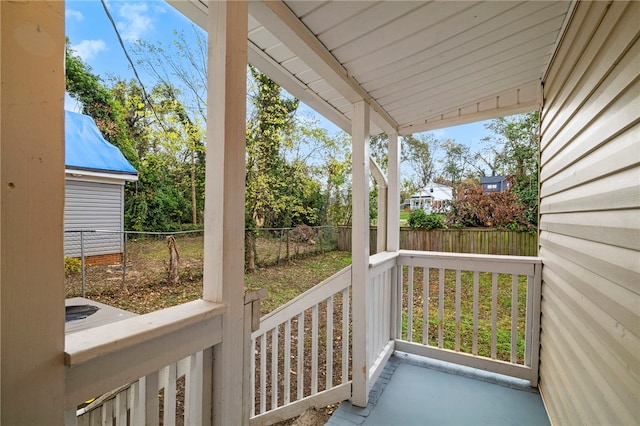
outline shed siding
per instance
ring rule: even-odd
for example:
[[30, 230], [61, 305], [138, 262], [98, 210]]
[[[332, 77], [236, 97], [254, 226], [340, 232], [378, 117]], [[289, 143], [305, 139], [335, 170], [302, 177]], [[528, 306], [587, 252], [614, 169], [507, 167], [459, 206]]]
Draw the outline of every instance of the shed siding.
[[540, 388], [552, 422], [556, 424], [636, 424], [640, 419], [640, 51], [639, 2], [579, 2], [547, 77], [544, 89], [544, 106], [541, 118], [540, 197], [540, 255], [543, 259]]
[[[123, 198], [124, 188], [123, 184], [92, 182], [66, 179], [65, 192], [65, 211], [64, 215], [65, 231], [65, 257], [77, 257], [81, 256], [80, 243], [80, 233], [68, 231], [91, 230], [102, 230], [123, 231]], [[118, 253], [123, 253], [123, 238], [120, 233], [84, 232], [82, 238], [84, 246], [84, 256], [91, 256]]]

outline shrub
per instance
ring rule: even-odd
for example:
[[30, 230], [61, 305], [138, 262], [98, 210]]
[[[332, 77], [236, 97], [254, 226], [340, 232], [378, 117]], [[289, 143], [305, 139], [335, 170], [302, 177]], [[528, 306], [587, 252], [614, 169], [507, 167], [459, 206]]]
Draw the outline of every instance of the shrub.
[[452, 227], [465, 227], [470, 226], [507, 228], [510, 229], [528, 229], [527, 222], [525, 218], [525, 209], [519, 202], [517, 196], [508, 190], [501, 192], [493, 192], [485, 193], [481, 186], [466, 189], [464, 195], [457, 200], [451, 203], [451, 207], [447, 215], [448, 225]]
[[411, 213], [408, 219], [408, 223], [411, 228], [417, 228], [429, 230], [430, 229], [445, 228], [443, 215], [437, 214], [426, 214], [425, 210], [419, 209], [414, 209]]
[[79, 274], [81, 271], [81, 260], [77, 258], [66, 257], [64, 258], [65, 268], [65, 276], [71, 276], [69, 275]]

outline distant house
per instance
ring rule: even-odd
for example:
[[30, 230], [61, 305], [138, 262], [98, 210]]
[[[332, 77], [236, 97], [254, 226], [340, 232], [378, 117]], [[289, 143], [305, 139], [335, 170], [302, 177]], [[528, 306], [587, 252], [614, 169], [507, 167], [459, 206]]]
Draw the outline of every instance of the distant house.
[[449, 201], [453, 199], [453, 188], [449, 186], [435, 183], [430, 183], [419, 192], [412, 195], [408, 201], [408, 205], [411, 210], [422, 208], [427, 214], [434, 213], [443, 212], [445, 207], [444, 202]]
[[483, 188], [484, 192], [501, 192], [509, 189], [509, 185], [508, 181], [507, 176], [493, 176], [489, 177], [480, 177], [480, 183]]
[[[136, 169], [128, 162], [119, 149], [105, 140], [91, 117], [65, 110], [65, 193], [64, 226], [65, 232], [64, 247], [65, 257], [79, 257], [84, 255], [89, 264], [111, 263], [121, 260], [123, 250], [124, 210], [124, 184], [128, 181], [135, 181], [139, 178]], [[91, 232], [96, 230], [112, 232]]]

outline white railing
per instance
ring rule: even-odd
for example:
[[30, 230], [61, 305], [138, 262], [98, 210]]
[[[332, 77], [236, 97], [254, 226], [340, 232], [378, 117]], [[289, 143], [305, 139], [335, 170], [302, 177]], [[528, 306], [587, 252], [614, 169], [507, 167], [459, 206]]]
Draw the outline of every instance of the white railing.
[[260, 319], [260, 326], [251, 336], [251, 388], [251, 424], [266, 424], [285, 420], [300, 414], [310, 406], [322, 407], [351, 397], [350, 374], [350, 303], [351, 267], [348, 267], [269, 314]]
[[399, 350], [524, 379], [529, 380], [532, 386], [537, 386], [539, 345], [541, 260], [535, 257], [482, 255], [449, 253], [407, 251], [401, 250], [398, 259], [397, 282], [403, 284], [396, 286], [395, 348]]
[[[212, 347], [222, 342], [221, 327], [225, 305], [199, 300], [163, 310], [122, 320], [114, 323], [76, 332], [67, 336], [65, 344], [65, 362], [67, 366], [65, 405], [67, 409], [65, 419], [66, 425], [101, 424], [129, 425], [148, 424], [158, 424], [162, 416], [164, 426], [175, 424], [177, 420], [184, 424], [202, 424], [209, 420], [202, 415], [210, 411], [211, 389], [203, 381], [206, 372], [212, 368]], [[82, 402], [97, 396], [97, 400], [78, 410]]]
[[131, 425], [144, 424], [146, 419], [149, 424], [154, 424], [161, 417], [164, 425], [175, 425], [177, 420], [181, 419], [183, 424], [202, 424], [202, 417], [201, 402], [202, 396], [203, 351], [194, 354], [134, 382], [107, 393], [97, 398], [86, 406], [69, 413], [69, 421], [65, 424], [90, 425], [98, 424], [119, 425]]
[[[497, 256], [428, 252], [401, 251], [397, 253], [380, 253], [370, 258], [367, 294], [367, 359], [369, 383], [374, 383], [394, 349], [529, 380], [533, 386], [537, 386], [540, 312], [540, 259], [531, 257]], [[157, 424], [162, 416], [163, 424], [201, 424], [210, 420], [202, 415], [211, 412], [211, 383], [204, 383], [212, 374], [213, 346], [222, 342], [221, 332], [223, 305], [201, 300], [68, 335], [65, 348], [67, 425], [108, 424], [122, 425]], [[351, 266], [338, 273], [258, 321], [260, 293], [245, 295], [245, 365], [250, 365], [245, 406], [252, 425], [278, 422], [298, 415], [311, 406], [319, 407], [351, 398]], [[77, 407], [86, 400], [101, 395], [99, 399], [78, 411]]]
[[398, 253], [381, 252], [370, 257], [369, 266], [369, 279], [367, 296], [368, 301], [367, 342], [368, 346], [367, 351], [368, 381], [369, 389], [376, 380], [395, 348], [392, 321], [394, 317], [395, 298], [397, 285], [397, 263]]

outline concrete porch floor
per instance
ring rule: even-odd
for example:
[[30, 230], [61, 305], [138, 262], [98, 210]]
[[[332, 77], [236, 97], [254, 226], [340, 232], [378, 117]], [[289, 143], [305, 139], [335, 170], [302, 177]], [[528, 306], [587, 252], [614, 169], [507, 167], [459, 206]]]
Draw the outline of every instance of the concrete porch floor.
[[397, 352], [389, 360], [383, 372], [370, 391], [369, 405], [365, 408], [355, 407], [348, 401], [343, 402], [334, 413], [327, 424], [334, 426], [367, 425], [396, 425], [400, 426], [421, 425], [550, 425], [549, 420], [539, 394], [524, 381], [451, 364]]

